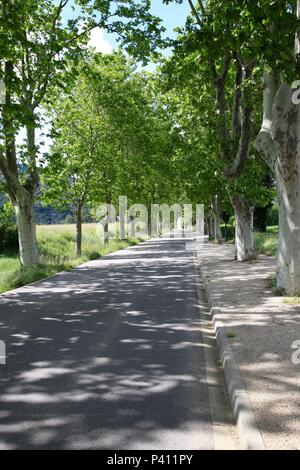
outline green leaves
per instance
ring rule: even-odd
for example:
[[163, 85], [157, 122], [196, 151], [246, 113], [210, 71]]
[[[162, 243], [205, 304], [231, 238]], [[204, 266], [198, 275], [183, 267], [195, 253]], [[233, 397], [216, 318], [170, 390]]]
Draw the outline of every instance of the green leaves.
[[[266, 2], [229, 2], [222, 0], [211, 0], [203, 3], [204, 11], [193, 2], [200, 20], [196, 22], [187, 21], [185, 29], [181, 30], [177, 38], [173, 55], [165, 61], [162, 68], [163, 84], [175, 106], [175, 119], [181, 130], [180, 142], [176, 152], [176, 163], [189, 197], [200, 197], [208, 203], [214, 194], [218, 194], [226, 202], [226, 192], [239, 191], [255, 204], [263, 204], [270, 195], [264, 184], [268, 170], [263, 162], [252, 151], [252, 140], [258, 130], [258, 123], [261, 118], [261, 107], [260, 84], [267, 39], [272, 41], [272, 34], [267, 29], [270, 25], [269, 19], [270, 5]], [[246, 156], [250, 147], [250, 156], [241, 177], [235, 179], [226, 177], [226, 170], [239, 154], [241, 149]], [[249, 124], [246, 130], [251, 137], [251, 141], [241, 145], [241, 124], [247, 113], [247, 121], [252, 109], [252, 125], [255, 130], [251, 135]], [[284, 22], [289, 20], [290, 13], [288, 9], [279, 13], [272, 10], [272, 23], [275, 18], [279, 25], [281, 15]], [[235, 68], [237, 60], [241, 67], [241, 82], [237, 86]], [[270, 48], [268, 61], [273, 62], [277, 52]], [[278, 56], [284, 58], [284, 54], [281, 50], [275, 61], [278, 66]], [[233, 129], [233, 119], [235, 115], [237, 126]], [[245, 71], [250, 64], [251, 73]], [[287, 39], [286, 29], [282, 32]]]
[[164, 203], [171, 195], [173, 184], [172, 175], [170, 169], [173, 145], [172, 141], [170, 116], [151, 74], [136, 72], [136, 66], [119, 53], [109, 55], [89, 54], [78, 69], [76, 83], [65, 93], [55, 93], [48, 114], [53, 117], [53, 132], [54, 144], [43, 172], [44, 190], [44, 202], [62, 206], [82, 200], [86, 204], [92, 206], [104, 202], [109, 194], [113, 202], [118, 202], [118, 196], [124, 194], [133, 202], [143, 202], [147, 204], [153, 201], [154, 195], [158, 202], [163, 198]]
[[[4, 80], [7, 92], [7, 103], [0, 108], [0, 169], [5, 175], [10, 195], [16, 199], [16, 192], [30, 191], [32, 199], [38, 188], [38, 164], [39, 156], [34, 134], [34, 130], [42, 125], [40, 108], [50, 105], [57, 90], [64, 93], [76, 81], [79, 62], [86, 56], [86, 48], [91, 30], [97, 26], [109, 32], [116, 33], [117, 38], [123, 47], [136, 58], [146, 63], [150, 56], [154, 54], [157, 47], [162, 44], [161, 37], [162, 28], [159, 19], [150, 14], [150, 0], [120, 0], [116, 2], [111, 0], [20, 0], [3, 1], [0, 16], [0, 80]], [[18, 156], [25, 164], [21, 177], [17, 170], [17, 156], [15, 138], [21, 128], [25, 128], [30, 135], [25, 146], [20, 149]], [[69, 147], [64, 150], [78, 155], [82, 150], [78, 144], [76, 148], [69, 143]], [[74, 133], [84, 132], [68, 110], [74, 124]]]

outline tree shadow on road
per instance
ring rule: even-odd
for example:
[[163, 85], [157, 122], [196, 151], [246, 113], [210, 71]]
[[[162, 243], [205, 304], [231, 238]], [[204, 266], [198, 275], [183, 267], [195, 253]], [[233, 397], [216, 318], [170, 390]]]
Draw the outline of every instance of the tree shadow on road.
[[203, 350], [203, 340], [199, 331], [199, 319], [195, 289], [195, 274], [192, 268], [191, 254], [186, 252], [182, 241], [176, 241], [178, 250], [170, 249], [169, 241], [157, 240], [113, 254], [0, 297], [0, 337], [7, 344], [7, 364], [0, 367], [0, 448], [5, 449], [55, 448], [142, 449], [189, 449], [212, 448], [212, 433], [210, 421]]

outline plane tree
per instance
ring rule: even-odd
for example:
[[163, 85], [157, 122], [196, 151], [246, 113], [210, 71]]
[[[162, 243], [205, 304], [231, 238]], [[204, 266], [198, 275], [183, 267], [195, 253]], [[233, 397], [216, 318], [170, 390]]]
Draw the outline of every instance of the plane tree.
[[[263, 82], [263, 113], [262, 124], [256, 140], [256, 147], [270, 168], [275, 178], [278, 192], [279, 206], [279, 242], [277, 260], [277, 288], [291, 295], [300, 294], [300, 202], [299, 198], [300, 188], [300, 150], [299, 146], [300, 132], [300, 103], [299, 96], [300, 48], [299, 22], [300, 12], [300, 1], [289, 2], [273, 2], [272, 8], [268, 2], [263, 2], [260, 14], [265, 26], [262, 40], [256, 43], [257, 57], [261, 62], [264, 73]], [[258, 12], [249, 3], [247, 10], [249, 17], [257, 25]], [[268, 45], [264, 50], [264, 43]]]
[[[239, 261], [243, 261], [253, 257], [253, 215], [254, 207], [267, 204], [273, 193], [264, 184], [268, 171], [266, 166], [257, 156], [251, 146], [258, 124], [259, 114], [251, 110], [251, 124], [252, 130], [245, 150], [244, 161], [234, 168], [228, 166], [237, 164], [237, 159], [225, 159], [223, 152], [229, 141], [229, 149], [241, 154], [242, 138], [233, 140], [233, 127], [240, 125], [231, 121], [240, 121], [242, 112], [237, 102], [236, 79], [236, 66], [229, 67], [225, 78], [223, 99], [226, 104], [226, 111], [221, 119], [210, 68], [199, 52], [198, 45], [193, 32], [187, 39], [185, 31], [178, 39], [173, 56], [166, 60], [162, 68], [162, 73], [165, 78], [166, 88], [171, 90], [176, 97], [177, 109], [176, 118], [182, 129], [183, 137], [182, 163], [189, 187], [199, 186], [198, 194], [202, 194], [202, 200], [213, 215], [216, 239], [220, 241], [221, 236], [219, 227], [222, 201], [227, 208], [229, 198], [234, 210], [236, 222], [236, 256]], [[220, 136], [221, 123], [227, 134], [225, 141]], [[256, 108], [256, 99], [248, 94], [248, 98], [251, 102], [251, 107]], [[252, 86], [257, 86], [257, 81], [254, 74]]]
[[[52, 131], [53, 145], [43, 172], [44, 191], [43, 200], [58, 207], [71, 206], [75, 208], [77, 224], [77, 255], [81, 255], [82, 229], [82, 213], [84, 205], [94, 209], [103, 203], [107, 205], [107, 217], [109, 217], [110, 205], [118, 206], [119, 196], [127, 196], [129, 204], [140, 203], [150, 206], [152, 202], [166, 200], [170, 195], [173, 183], [170, 172], [172, 149], [171, 126], [166, 109], [160, 101], [156, 92], [152, 75], [137, 71], [135, 65], [119, 52], [110, 55], [90, 54], [79, 64], [77, 81], [68, 89], [55, 94], [48, 109], [48, 113], [52, 118]], [[104, 228], [107, 236], [108, 228], [107, 224]], [[106, 243], [109, 238], [105, 236]]]
[[[81, 73], [68, 94], [59, 94], [52, 101], [51, 109], [52, 121], [52, 129], [50, 134], [53, 140], [50, 152], [45, 156], [45, 167], [41, 170], [42, 176], [42, 200], [44, 204], [51, 204], [59, 209], [72, 208], [76, 216], [77, 250], [77, 256], [81, 256], [82, 246], [82, 228], [84, 207], [92, 207], [106, 196], [106, 184], [109, 177], [108, 171], [112, 164], [116, 166], [116, 160], [120, 157], [117, 143], [112, 137], [113, 132], [111, 123], [104, 110], [96, 106], [93, 90], [85, 75]], [[109, 160], [110, 166], [106, 165]]]
[[[262, 123], [254, 145], [272, 172], [276, 182], [279, 204], [279, 240], [277, 262], [277, 287], [292, 296], [300, 293], [300, 255], [299, 244], [300, 222], [300, 205], [299, 201], [300, 179], [299, 121], [300, 115], [299, 94], [300, 52], [300, 36], [299, 32], [300, 0], [284, 1], [279, 0], [254, 2], [250, 1], [238, 2], [227, 2], [220, 0], [211, 0], [205, 4], [208, 8], [207, 12], [214, 10], [215, 14], [207, 17], [204, 22], [211, 23], [216, 31], [224, 32], [226, 36], [232, 37], [238, 53], [252, 62], [262, 78], [262, 93], [257, 93], [260, 98], [259, 107], [262, 111]], [[227, 17], [236, 26], [228, 31], [223, 28]], [[250, 84], [252, 96], [256, 94], [255, 88]], [[201, 9], [200, 13], [205, 19], [205, 11]], [[200, 8], [203, 2], [199, 2]]]
[[[39, 186], [39, 150], [35, 131], [41, 126], [41, 109], [47, 101], [49, 92], [54, 86], [65, 86], [67, 80], [71, 80], [76, 72], [76, 64], [89, 37], [89, 32], [95, 27], [100, 27], [109, 32], [115, 33], [127, 51], [145, 62], [160, 41], [161, 28], [158, 19], [149, 13], [150, 1], [121, 0], [117, 2], [109, 0], [61, 0], [57, 1], [51, 0], [16, 0], [12, 2], [1, 0], [0, 25], [0, 42], [1, 46], [0, 67], [0, 78], [5, 84], [5, 99], [0, 106], [0, 169], [5, 179], [7, 191], [15, 207], [19, 236], [20, 259], [23, 267], [36, 264], [39, 260], [33, 206]], [[19, 158], [16, 143], [16, 137], [21, 127], [25, 130], [26, 149], [22, 153], [22, 164], [20, 172]]]

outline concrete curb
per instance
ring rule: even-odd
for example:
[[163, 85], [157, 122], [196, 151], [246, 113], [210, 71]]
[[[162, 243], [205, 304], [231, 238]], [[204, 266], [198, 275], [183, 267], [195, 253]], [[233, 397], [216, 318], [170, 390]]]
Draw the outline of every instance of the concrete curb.
[[239, 368], [234, 359], [230, 344], [227, 338], [224, 325], [220, 318], [221, 316], [216, 300], [211, 290], [204, 267], [204, 263], [197, 257], [205, 291], [210, 309], [213, 326], [216, 335], [217, 345], [222, 365], [223, 365], [226, 385], [232, 407], [235, 420], [236, 420], [238, 432], [243, 449], [250, 450], [265, 450], [263, 439], [257, 425], [253, 410], [251, 406], [247, 392], [244, 386]]

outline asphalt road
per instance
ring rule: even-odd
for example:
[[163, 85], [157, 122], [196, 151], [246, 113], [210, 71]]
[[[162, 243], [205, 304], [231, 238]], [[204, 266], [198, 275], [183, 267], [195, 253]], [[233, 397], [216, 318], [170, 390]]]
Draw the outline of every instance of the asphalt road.
[[123, 250], [35, 284], [0, 296], [0, 339], [7, 343], [7, 365], [0, 365], [0, 449], [80, 449], [212, 449], [214, 445], [204, 353], [196, 291], [193, 253], [185, 249], [186, 240], [152, 240], [130, 249]]

